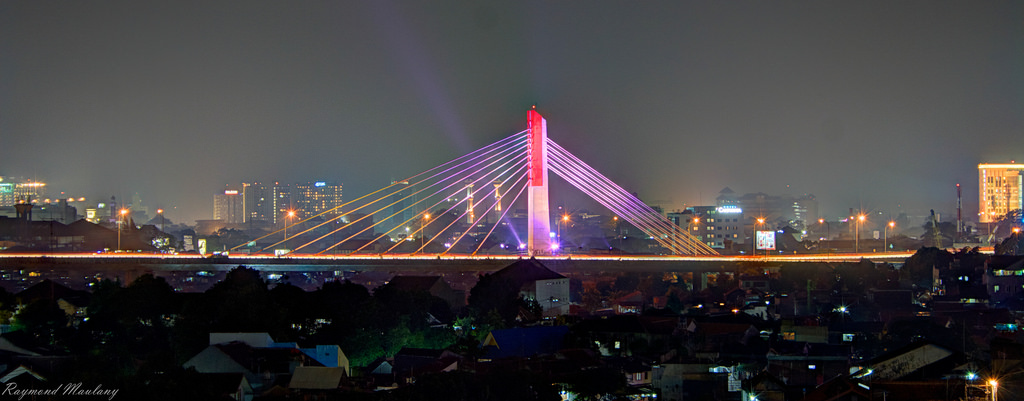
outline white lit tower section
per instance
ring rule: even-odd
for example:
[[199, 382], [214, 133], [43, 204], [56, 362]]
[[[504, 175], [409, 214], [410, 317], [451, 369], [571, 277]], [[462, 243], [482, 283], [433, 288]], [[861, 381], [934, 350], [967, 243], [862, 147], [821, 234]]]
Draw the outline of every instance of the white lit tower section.
[[1008, 212], [1024, 207], [1024, 164], [1016, 164], [1011, 162], [1010, 164], [979, 164], [979, 223], [986, 223], [997, 222]]
[[528, 114], [528, 145], [527, 149], [528, 175], [528, 238], [527, 245], [529, 256], [546, 255], [551, 254], [551, 236], [549, 213], [546, 139], [547, 141], [546, 120], [534, 109], [529, 109]]
[[499, 179], [493, 182], [494, 190], [494, 206], [492, 209], [492, 213], [493, 221], [496, 222], [499, 220], [502, 213], [501, 196], [501, 189], [502, 183]]
[[471, 225], [475, 222], [474, 203], [473, 190], [474, 184], [470, 181], [466, 183], [467, 209], [466, 214], [467, 218], [466, 222]]

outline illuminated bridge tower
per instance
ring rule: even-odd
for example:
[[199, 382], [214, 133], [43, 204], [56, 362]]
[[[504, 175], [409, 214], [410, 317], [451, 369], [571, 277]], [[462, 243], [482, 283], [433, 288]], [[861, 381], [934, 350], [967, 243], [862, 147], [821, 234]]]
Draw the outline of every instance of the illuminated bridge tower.
[[528, 173], [528, 235], [527, 248], [530, 256], [545, 255], [551, 254], [552, 249], [549, 213], [548, 188], [547, 141], [546, 120], [534, 109], [529, 109], [528, 114], [528, 144], [527, 151]]

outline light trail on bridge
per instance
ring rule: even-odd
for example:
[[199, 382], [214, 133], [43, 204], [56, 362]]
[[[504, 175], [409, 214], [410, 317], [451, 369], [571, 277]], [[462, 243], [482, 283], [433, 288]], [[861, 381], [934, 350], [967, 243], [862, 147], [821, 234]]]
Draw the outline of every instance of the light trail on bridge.
[[[290, 263], [306, 261], [317, 262], [342, 261], [397, 260], [507, 260], [511, 261], [529, 258], [522, 255], [501, 255], [429, 254], [377, 254], [343, 255], [291, 254], [281, 256], [265, 255], [240, 255], [216, 256], [189, 254], [125, 253], [68, 253], [64, 254], [48, 253], [34, 253], [0, 254], [0, 259], [62, 259], [91, 260], [97, 262], [139, 259], [146, 260], [179, 260], [200, 262], [215, 260], [220, 263], [229, 263], [233, 260], [240, 262], [245, 261], [259, 261], [263, 264], [271, 264], [275, 261]], [[657, 262], [758, 262], [762, 263], [857, 262], [864, 259], [876, 262], [901, 262], [915, 253], [913, 252], [890, 252], [886, 253], [795, 254], [785, 255], [772, 255], [767, 258], [763, 255], [708, 255], [690, 256], [668, 255], [587, 255], [539, 256], [535, 258], [540, 261], [551, 260]]]

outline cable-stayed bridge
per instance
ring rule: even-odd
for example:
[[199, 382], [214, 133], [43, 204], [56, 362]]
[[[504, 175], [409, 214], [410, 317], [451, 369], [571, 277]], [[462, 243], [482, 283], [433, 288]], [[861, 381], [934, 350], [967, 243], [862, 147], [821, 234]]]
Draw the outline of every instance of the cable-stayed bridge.
[[[297, 219], [285, 218], [284, 227], [252, 241], [231, 248], [232, 253], [288, 255], [342, 255], [355, 256], [366, 255], [423, 257], [510, 255], [553, 256], [565, 254], [560, 234], [562, 221], [568, 223], [569, 216], [555, 216], [557, 230], [553, 232], [549, 201], [549, 172], [553, 173], [612, 212], [615, 216], [640, 230], [656, 247], [653, 253], [667, 255], [717, 255], [716, 251], [694, 237], [549, 138], [546, 121], [534, 108], [527, 112], [528, 128], [464, 155], [318, 214]], [[515, 213], [524, 201], [526, 205], [525, 215]]]

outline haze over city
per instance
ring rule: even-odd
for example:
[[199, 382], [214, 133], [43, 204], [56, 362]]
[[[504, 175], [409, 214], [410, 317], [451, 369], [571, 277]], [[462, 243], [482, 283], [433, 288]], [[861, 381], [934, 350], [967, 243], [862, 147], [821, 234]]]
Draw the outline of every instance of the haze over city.
[[821, 215], [839, 216], [851, 208], [890, 211], [954, 211], [956, 182], [963, 184], [965, 213], [977, 210], [977, 164], [1022, 159], [1021, 128], [1024, 124], [1024, 2], [867, 2], [845, 3], [754, 2], [429, 3], [382, 1], [363, 3], [202, 2], [157, 4], [126, 2], [0, 3], [0, 175], [45, 179], [50, 189], [96, 201], [139, 194], [148, 206], [165, 208], [170, 219], [184, 223], [211, 218], [213, 193], [239, 181], [331, 181], [343, 183], [349, 200], [526, 128], [525, 110], [536, 104], [549, 121], [550, 137], [630, 191], [670, 209], [710, 203], [724, 186], [736, 191], [818, 196]]

